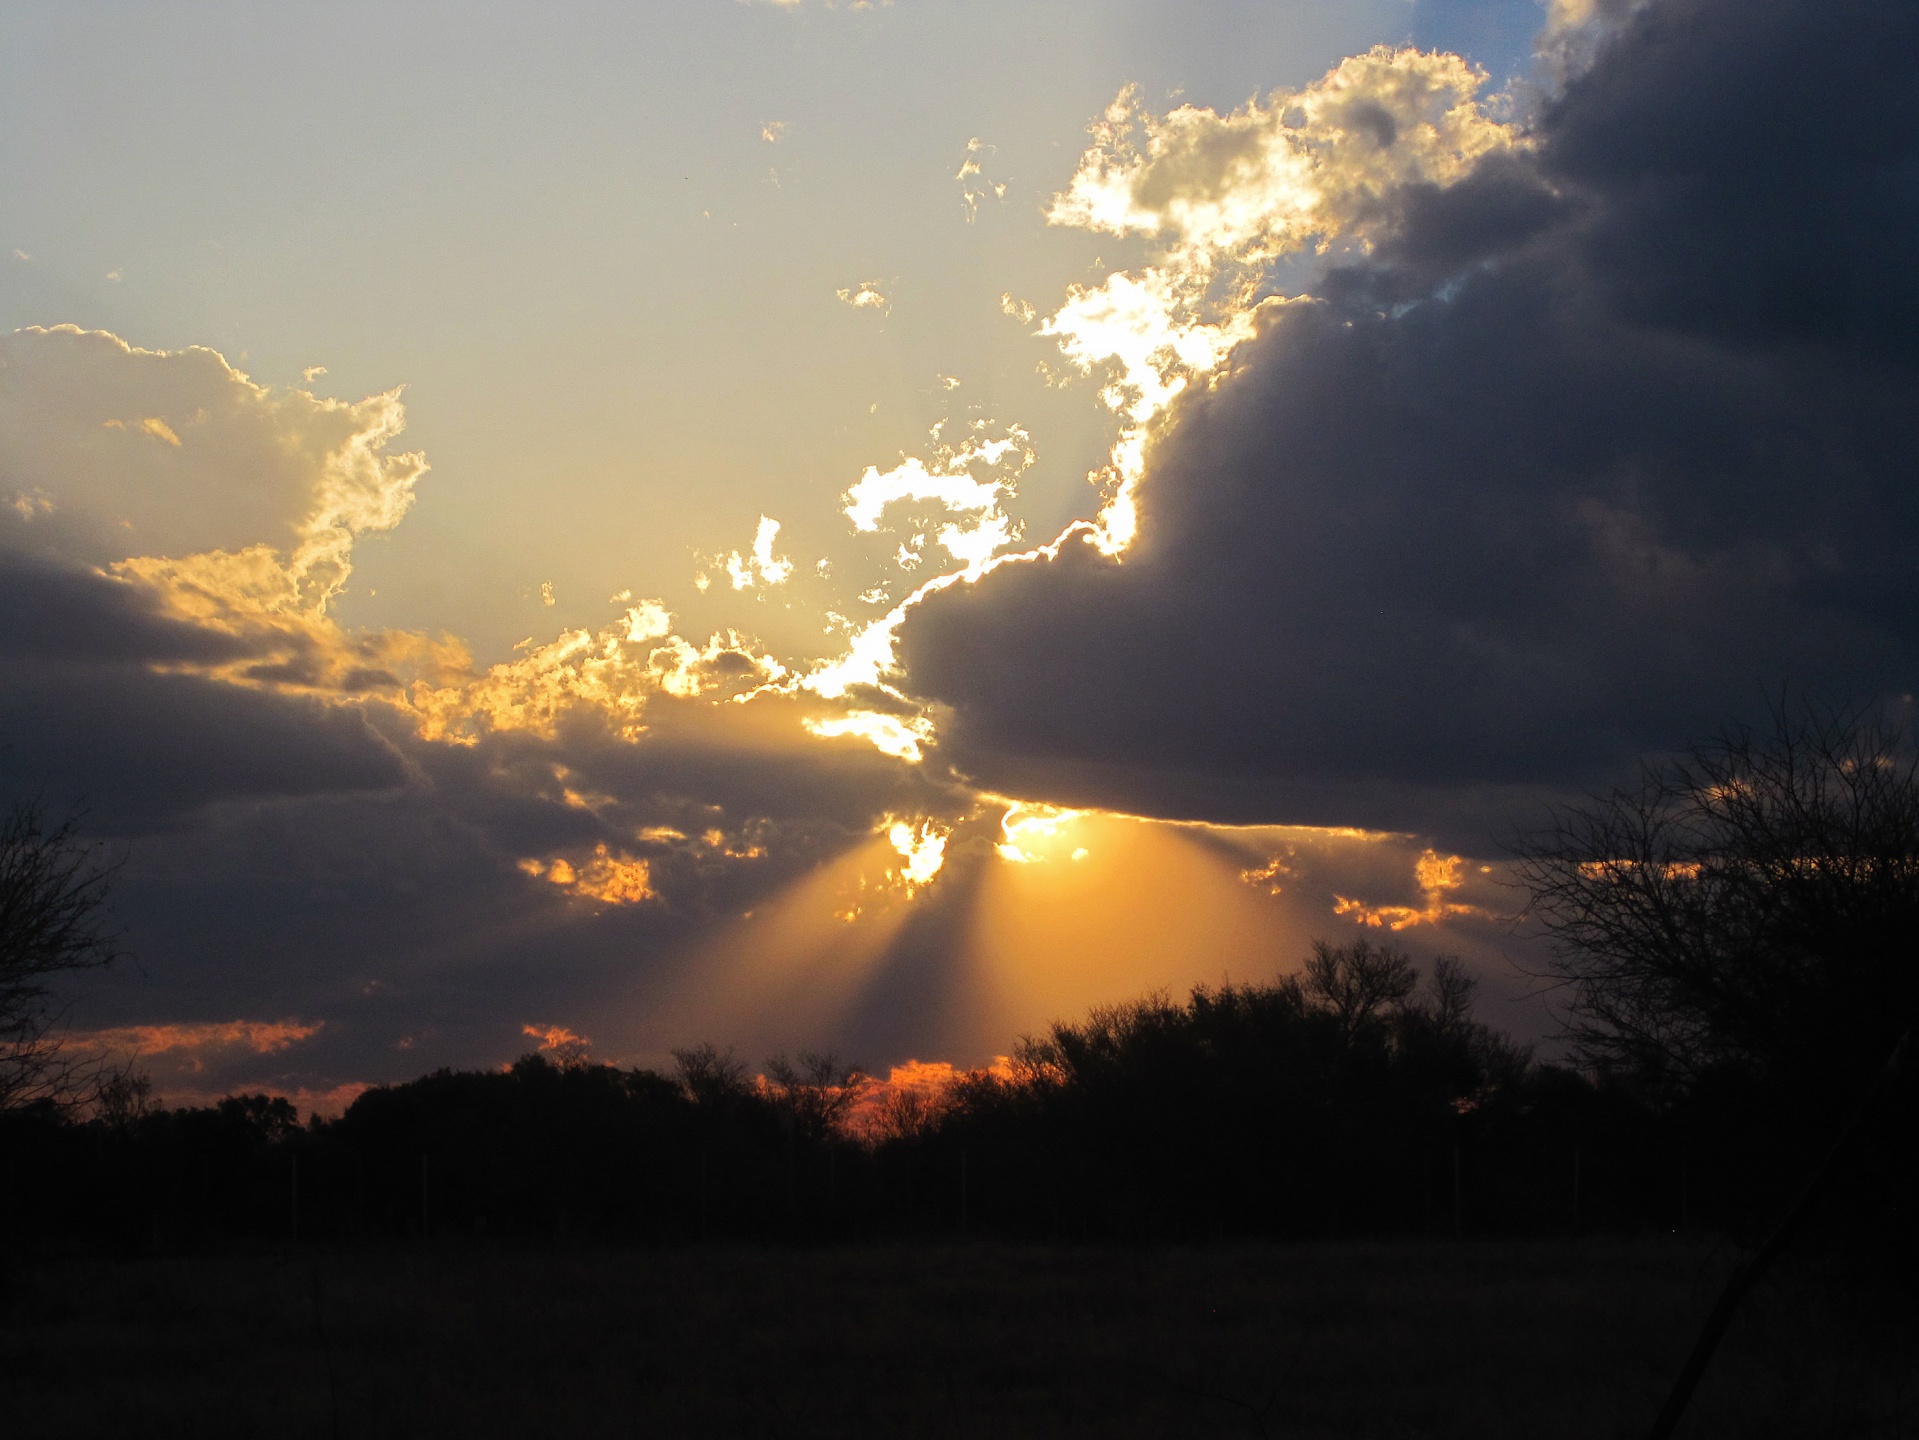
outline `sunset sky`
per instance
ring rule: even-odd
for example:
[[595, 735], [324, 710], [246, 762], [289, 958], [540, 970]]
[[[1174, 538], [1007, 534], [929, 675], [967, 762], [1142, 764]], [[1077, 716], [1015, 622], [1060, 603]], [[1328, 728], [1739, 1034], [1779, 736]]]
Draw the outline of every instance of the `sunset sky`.
[[0, 8], [0, 792], [86, 808], [88, 831], [125, 859], [113, 889], [128, 960], [73, 997], [77, 1042], [137, 1057], [172, 1101], [264, 1087], [334, 1111], [361, 1085], [504, 1060], [568, 1034], [617, 1063], [664, 1065], [674, 1045], [833, 1050], [880, 1071], [913, 1059], [979, 1065], [1052, 1018], [1147, 991], [1292, 969], [1313, 938], [1392, 935], [1415, 954], [1460, 953], [1486, 985], [1485, 1019], [1540, 1037], [1552, 1028], [1503, 856], [1550, 805], [1799, 687], [1858, 703], [1906, 697], [1919, 644], [1919, 506], [1909, 450], [1919, 402], [1919, 19], [1888, 0], [976, 0], [286, 4], [153, 2]]

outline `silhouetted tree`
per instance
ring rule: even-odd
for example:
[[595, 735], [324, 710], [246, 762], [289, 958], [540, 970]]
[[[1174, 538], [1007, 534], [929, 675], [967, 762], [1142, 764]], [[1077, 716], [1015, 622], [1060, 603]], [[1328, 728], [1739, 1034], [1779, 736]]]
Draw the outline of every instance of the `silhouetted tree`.
[[1772, 1092], [1825, 1104], [1861, 1092], [1898, 1037], [1919, 1019], [1919, 766], [1909, 730], [1871, 716], [1780, 705], [1768, 730], [1731, 729], [1670, 762], [1646, 767], [1637, 784], [1556, 814], [1550, 828], [1523, 843], [1518, 869], [1532, 893], [1532, 912], [1556, 942], [1550, 973], [1569, 988], [1571, 1034], [1589, 1060], [1686, 1090], [1727, 1074], [1765, 1081]]
[[1474, 994], [1477, 989], [1477, 981], [1466, 972], [1464, 967], [1456, 957], [1442, 955], [1435, 958], [1432, 971], [1427, 981], [1429, 996], [1429, 1011], [1436, 1026], [1444, 1032], [1452, 1033], [1469, 1023]]
[[1311, 955], [1304, 968], [1302, 985], [1306, 995], [1332, 1013], [1348, 1041], [1384, 1012], [1403, 1004], [1419, 985], [1418, 972], [1407, 955], [1388, 942], [1376, 945], [1363, 935], [1347, 945], [1335, 947], [1320, 939], [1313, 942]]
[[876, 1109], [868, 1139], [874, 1143], [908, 1141], [934, 1133], [944, 1118], [950, 1102], [945, 1090], [895, 1087], [886, 1092]]
[[842, 1064], [834, 1054], [802, 1051], [795, 1062], [780, 1054], [766, 1063], [767, 1099], [800, 1140], [816, 1144], [833, 1136], [858, 1097], [860, 1083], [864, 1077], [859, 1067]]
[[50, 824], [37, 802], [18, 802], [0, 822], [0, 1111], [40, 1102], [66, 1104], [85, 1099], [103, 1074], [95, 1061], [75, 1059], [66, 1049], [53, 986], [66, 975], [109, 965], [118, 954], [106, 921], [107, 890], [114, 867], [102, 848], [81, 838], [76, 815]]
[[111, 1075], [100, 1084], [94, 1099], [94, 1116], [110, 1130], [123, 1132], [159, 1111], [159, 1102], [153, 1091], [149, 1076], [128, 1072]]
[[673, 1051], [679, 1085], [687, 1099], [698, 1105], [714, 1107], [737, 1101], [750, 1093], [745, 1065], [735, 1058], [731, 1050], [722, 1053], [709, 1041], [694, 1046]]

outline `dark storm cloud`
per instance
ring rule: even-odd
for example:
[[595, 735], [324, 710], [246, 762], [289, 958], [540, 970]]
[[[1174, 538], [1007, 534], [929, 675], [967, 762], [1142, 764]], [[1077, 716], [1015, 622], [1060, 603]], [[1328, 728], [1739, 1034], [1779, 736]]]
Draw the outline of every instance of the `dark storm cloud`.
[[1285, 307], [1230, 380], [1184, 404], [1149, 459], [1140, 541], [1119, 566], [1069, 545], [1056, 562], [1010, 566], [917, 607], [900, 651], [918, 692], [956, 708], [945, 750], [985, 784], [1053, 798], [1188, 815], [1486, 831], [1541, 788], [1596, 783], [1637, 752], [1678, 743], [1790, 682], [1852, 695], [1912, 688], [1919, 632], [1919, 499], [1910, 456], [1919, 311], [1919, 10], [1909, 5], [1680, 0], [1643, 10], [1539, 117], [1534, 151], [1493, 157], [1459, 186], [1405, 192], [1395, 230], [1366, 263], [1328, 271], [1314, 304]]
[[96, 572], [0, 551], [0, 661], [11, 662], [34, 658], [91, 664], [158, 662], [216, 663], [245, 655], [245, 646], [228, 636], [165, 617], [154, 610], [147, 594], [133, 586], [109, 580]]
[[[495, 735], [470, 748], [406, 740], [396, 717], [375, 715], [407, 758], [410, 783], [388, 791], [306, 795], [266, 803], [212, 805], [167, 836], [132, 841], [115, 900], [136, 942], [138, 964], [91, 984], [83, 1006], [90, 1025], [109, 1028], [162, 1016], [172, 1023], [212, 1023], [240, 1016], [326, 1022], [322, 1031], [286, 1053], [221, 1052], [204, 1085], [324, 1089], [342, 1079], [402, 1079], [438, 1065], [495, 1064], [532, 1047], [521, 1026], [562, 1022], [594, 1038], [604, 1054], [651, 1053], [703, 1037], [652, 1017], [666, 995], [711, 984], [699, 971], [701, 938], [868, 837], [896, 787], [862, 757], [846, 756], [835, 813], [817, 813], [807, 803], [817, 783], [793, 757], [730, 757], [687, 741], [623, 743], [585, 725], [552, 741]], [[594, 904], [521, 870], [521, 858], [587, 854], [599, 843], [649, 863], [655, 898], [630, 906]], [[598, 813], [560, 800], [555, 765], [596, 798]], [[636, 839], [642, 826], [678, 824], [682, 839]], [[701, 839], [702, 824], [725, 833], [717, 846]]]
[[44, 795], [50, 804], [84, 803], [99, 829], [120, 833], [163, 827], [208, 804], [233, 800], [386, 788], [401, 783], [405, 770], [393, 749], [354, 712], [159, 670], [155, 666], [216, 663], [245, 656], [244, 645], [228, 636], [166, 618], [154, 610], [144, 592], [89, 571], [0, 555], [0, 784], [9, 794]]

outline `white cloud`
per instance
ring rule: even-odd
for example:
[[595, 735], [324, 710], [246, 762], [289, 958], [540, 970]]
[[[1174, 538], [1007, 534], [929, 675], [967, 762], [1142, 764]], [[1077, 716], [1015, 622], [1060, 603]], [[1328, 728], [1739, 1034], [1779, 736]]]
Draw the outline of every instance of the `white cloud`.
[[976, 220], [980, 202], [988, 197], [1003, 201], [1007, 187], [1005, 183], [989, 180], [984, 175], [982, 157], [994, 152], [996, 147], [987, 144], [977, 136], [969, 140], [960, 165], [953, 178], [960, 184], [962, 201], [968, 224]]
[[752, 550], [745, 556], [736, 550], [719, 562], [736, 592], [757, 586], [771, 587], [783, 584], [790, 578], [795, 566], [790, 559], [775, 557], [774, 550], [781, 523], [762, 514], [759, 521]]
[[857, 309], [873, 309], [884, 315], [890, 313], [891, 301], [879, 288], [879, 281], [860, 281], [857, 286], [839, 289], [836, 294], [841, 301]]

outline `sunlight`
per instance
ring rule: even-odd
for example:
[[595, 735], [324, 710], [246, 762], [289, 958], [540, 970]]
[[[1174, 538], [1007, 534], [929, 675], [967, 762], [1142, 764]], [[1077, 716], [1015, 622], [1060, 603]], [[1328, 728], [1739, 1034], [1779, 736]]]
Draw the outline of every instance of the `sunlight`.
[[[1038, 803], [1017, 802], [1009, 807], [1001, 821], [1002, 841], [995, 848], [1002, 859], [1015, 864], [1040, 863], [1058, 854], [1062, 848], [1062, 839], [1073, 823], [1087, 813]], [[1083, 846], [1070, 851], [1072, 859], [1082, 859], [1089, 853]]]
[[[1298, 921], [1290, 904], [1250, 889], [1227, 858], [1192, 841], [1177, 827], [1102, 813], [1015, 806], [1003, 827], [1025, 860], [988, 867], [964, 944], [967, 981], [992, 1029], [1006, 1034], [1032, 1030], [1049, 1020], [1162, 987], [1178, 992], [1195, 983], [1270, 976], [1293, 966], [1311, 938], [1309, 924]], [[1031, 863], [1037, 857], [1066, 863]]]
[[941, 870], [950, 829], [926, 819], [917, 828], [905, 821], [892, 821], [887, 831], [888, 841], [905, 862], [898, 873], [905, 884], [909, 895], [930, 882]]
[[702, 940], [664, 980], [662, 987], [634, 999], [647, 1013], [648, 1028], [676, 1036], [733, 1033], [768, 1016], [779, 1016], [779, 1031], [790, 1035], [829, 1030], [859, 997], [913, 909], [896, 873], [894, 845], [882, 834], [825, 863]]
[[801, 723], [807, 733], [824, 738], [854, 736], [867, 741], [882, 753], [915, 765], [923, 760], [922, 744], [935, 738], [932, 722], [923, 716], [904, 717], [868, 710], [852, 710], [842, 716], [826, 719], [804, 718]]

